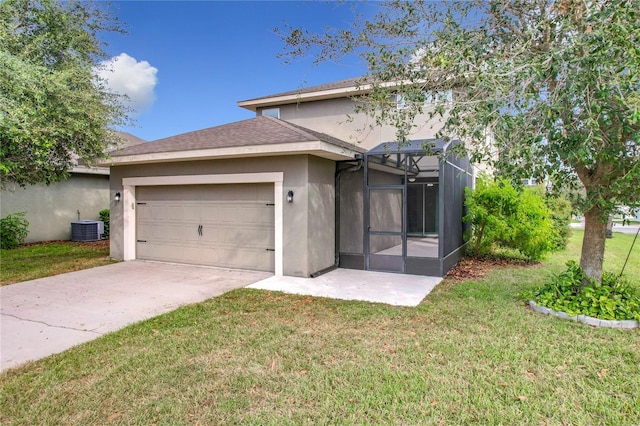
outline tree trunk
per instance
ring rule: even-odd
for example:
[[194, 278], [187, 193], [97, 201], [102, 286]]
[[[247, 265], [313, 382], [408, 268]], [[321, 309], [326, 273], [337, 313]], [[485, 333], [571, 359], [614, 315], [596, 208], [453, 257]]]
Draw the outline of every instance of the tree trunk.
[[481, 246], [481, 243], [483, 236], [486, 224], [486, 222], [485, 221], [482, 225], [480, 230], [477, 236], [477, 238], [475, 246], [475, 253], [478, 254]]
[[584, 213], [585, 221], [585, 228], [581, 255], [580, 266], [587, 276], [601, 283], [606, 237], [607, 217], [607, 213], [596, 205]]

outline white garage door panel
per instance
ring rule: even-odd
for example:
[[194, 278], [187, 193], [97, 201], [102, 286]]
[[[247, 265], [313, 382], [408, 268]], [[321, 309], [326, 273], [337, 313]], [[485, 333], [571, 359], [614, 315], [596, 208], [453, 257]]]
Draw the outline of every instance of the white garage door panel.
[[183, 245], [176, 245], [168, 244], [161, 246], [157, 244], [137, 244], [138, 253], [137, 254], [139, 259], [155, 260], [182, 263], [194, 263], [189, 260], [196, 258], [200, 249], [196, 246], [191, 247]]
[[208, 243], [232, 247], [236, 247], [240, 246], [246, 248], [262, 248], [266, 250], [268, 248], [273, 248], [274, 244], [273, 233], [268, 230], [256, 228], [252, 229], [220, 228], [215, 232], [205, 233], [204, 240]]
[[256, 249], [254, 250], [247, 249], [203, 248], [203, 255], [213, 261], [216, 266], [233, 268], [248, 269], [268, 271], [272, 270], [274, 262], [274, 252]]
[[183, 243], [197, 243], [198, 241], [197, 225], [193, 225], [187, 226], [188, 225], [166, 223], [161, 225], [155, 224], [151, 227], [151, 232], [150, 237], [146, 238], [155, 242], [159, 242], [179, 244]]
[[275, 259], [274, 247], [275, 243], [273, 193], [273, 184], [254, 184], [250, 185], [200, 185], [180, 187], [142, 187], [138, 189], [136, 258], [268, 271], [274, 271]]

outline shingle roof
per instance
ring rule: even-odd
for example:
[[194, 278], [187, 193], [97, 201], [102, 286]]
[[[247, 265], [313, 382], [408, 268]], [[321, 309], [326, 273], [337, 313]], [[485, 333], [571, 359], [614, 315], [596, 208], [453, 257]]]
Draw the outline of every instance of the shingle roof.
[[354, 145], [328, 135], [310, 130], [272, 117], [262, 116], [187, 133], [124, 148], [111, 153], [112, 157], [146, 154], [175, 152], [207, 149], [250, 146], [287, 143], [297, 143], [321, 141], [336, 146], [358, 152], [364, 152], [364, 150]]
[[117, 131], [119, 132], [116, 132], [120, 138], [123, 145], [123, 147], [127, 147], [136, 145], [144, 143], [148, 142], [147, 141], [132, 134], [127, 132]]

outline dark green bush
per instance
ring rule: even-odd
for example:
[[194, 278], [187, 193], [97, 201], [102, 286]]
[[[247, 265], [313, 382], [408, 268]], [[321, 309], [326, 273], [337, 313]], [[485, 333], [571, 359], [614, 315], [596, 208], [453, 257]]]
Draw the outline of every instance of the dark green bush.
[[[567, 263], [567, 270], [554, 277], [551, 282], [534, 292], [531, 296], [534, 302], [559, 312], [564, 312], [572, 316], [580, 314], [607, 320], [627, 320], [634, 319], [640, 321], [640, 295], [627, 279], [612, 273], [604, 273], [601, 283], [589, 280], [576, 262], [571, 261]], [[584, 281], [589, 282], [585, 287]]]
[[573, 209], [569, 200], [561, 195], [546, 195], [546, 204], [549, 209], [551, 218], [553, 222], [554, 234], [553, 240], [554, 250], [560, 250], [565, 249], [570, 235], [570, 223]]
[[0, 248], [5, 249], [12, 249], [23, 243], [28, 234], [28, 229], [29, 223], [25, 218], [26, 211], [7, 215], [5, 218], [0, 219]]
[[471, 225], [467, 237], [470, 242], [468, 249], [471, 255], [491, 255], [499, 248], [510, 248], [518, 251], [526, 258], [530, 260], [539, 260], [555, 248], [553, 242], [555, 234], [553, 222], [548, 208], [545, 203], [544, 197], [531, 188], [516, 189], [506, 180], [498, 180], [492, 181], [485, 178], [478, 180], [475, 190], [466, 189], [466, 198], [467, 214], [464, 220]]
[[110, 210], [108, 209], [104, 209], [99, 212], [99, 220], [103, 221], [104, 223], [104, 231], [103, 238], [105, 239], [109, 239], [110, 233]]

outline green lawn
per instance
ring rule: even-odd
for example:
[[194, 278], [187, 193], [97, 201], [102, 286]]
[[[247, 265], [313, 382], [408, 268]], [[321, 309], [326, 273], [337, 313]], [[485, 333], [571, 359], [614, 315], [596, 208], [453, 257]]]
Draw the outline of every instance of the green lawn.
[[[359, 302], [349, 302], [243, 289], [132, 326], [66, 352], [0, 375], [0, 424], [112, 424], [117, 425], [177, 424], [202, 425], [235, 424], [276, 425], [320, 424], [549, 425], [637, 425], [640, 414], [640, 331], [600, 329], [537, 314], [524, 306], [517, 294], [540, 284], [577, 254], [581, 233], [575, 232], [568, 251], [555, 255], [542, 265], [497, 270], [481, 281], [444, 281], [418, 308], [403, 308]], [[617, 234], [608, 244], [608, 269], [619, 270], [634, 236]], [[638, 281], [640, 247], [635, 247], [629, 275]]]
[[[611, 272], [620, 273], [623, 265], [631, 249], [635, 235], [613, 232], [613, 238], [606, 240], [605, 259], [605, 265], [604, 269]], [[559, 266], [561, 270], [566, 262], [572, 259], [579, 262], [580, 250], [584, 231], [580, 230], [572, 230], [572, 237], [569, 242], [567, 249], [563, 252], [555, 254], [547, 261], [545, 266], [549, 266], [554, 267]], [[640, 236], [636, 241], [626, 266], [624, 274], [640, 287]]]
[[105, 245], [70, 242], [45, 243], [23, 246], [9, 250], [0, 250], [0, 285], [5, 285], [23, 281], [45, 277], [78, 270], [100, 266], [115, 262], [109, 258], [109, 245]]

